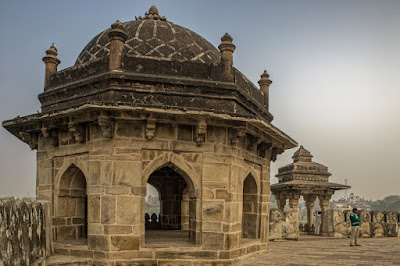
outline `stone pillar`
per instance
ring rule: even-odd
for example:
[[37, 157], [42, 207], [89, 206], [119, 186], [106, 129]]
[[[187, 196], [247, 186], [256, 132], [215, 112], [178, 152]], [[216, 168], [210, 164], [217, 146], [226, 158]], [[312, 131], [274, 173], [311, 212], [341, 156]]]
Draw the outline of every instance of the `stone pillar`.
[[304, 197], [306, 205], [307, 211], [307, 217], [308, 231], [311, 232], [311, 230], [313, 222], [313, 210], [314, 204], [316, 197], [317, 196], [312, 195], [308, 195]]
[[286, 204], [286, 196], [281, 194], [274, 194], [276, 200], [277, 206], [277, 208], [283, 212], [284, 208]]
[[329, 202], [331, 195], [327, 196], [325, 196], [319, 197], [320, 201], [321, 210], [322, 214], [321, 216], [322, 220], [320, 232], [320, 235], [327, 236], [328, 234], [328, 225], [329, 221], [328, 216]]
[[221, 55], [222, 72], [222, 76], [225, 81], [228, 81], [233, 82], [234, 77], [233, 70], [233, 53], [235, 49], [235, 45], [233, 45], [232, 41], [233, 41], [232, 37], [227, 33], [221, 38], [221, 43], [218, 47], [220, 51]]
[[269, 161], [262, 166], [261, 183], [261, 206], [260, 211], [261, 209], [260, 218], [260, 240], [263, 244], [264, 243], [268, 242], [269, 226], [270, 203], [270, 163]]
[[258, 82], [260, 86], [260, 90], [263, 92], [264, 96], [264, 105], [268, 111], [269, 105], [269, 86], [270, 86], [272, 82], [269, 78], [269, 75], [265, 69], [262, 75], [261, 74], [261, 78]]
[[113, 24], [111, 26], [111, 30], [108, 35], [110, 39], [110, 44], [109, 65], [109, 69], [112, 70], [117, 70], [121, 69], [122, 63], [122, 55], [124, 47], [125, 41], [127, 40], [127, 36], [123, 28], [123, 24], [118, 20]]
[[52, 74], [57, 73], [57, 68], [60, 63], [60, 61], [57, 56], [58, 56], [58, 52], [54, 42], [50, 47], [50, 48], [46, 50], [46, 56], [42, 59], [45, 64], [45, 79], [44, 90], [46, 91], [48, 87], [50, 82], [50, 78]]

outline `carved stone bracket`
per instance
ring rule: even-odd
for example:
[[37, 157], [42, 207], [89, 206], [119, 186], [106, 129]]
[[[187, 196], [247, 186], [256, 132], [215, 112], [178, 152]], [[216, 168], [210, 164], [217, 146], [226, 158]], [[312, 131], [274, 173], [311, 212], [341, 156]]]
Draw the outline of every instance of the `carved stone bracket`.
[[41, 131], [43, 135], [43, 137], [47, 138], [51, 138], [52, 145], [56, 147], [57, 146], [59, 145], [58, 134], [57, 129], [51, 129], [44, 126], [41, 129]]
[[49, 128], [43, 127], [42, 126], [41, 131], [42, 133], [45, 138], [51, 137], [50, 136], [50, 132]]
[[244, 128], [237, 128], [235, 129], [234, 129], [232, 138], [231, 139], [231, 144], [234, 145], [238, 144], [241, 138], [245, 135], [245, 131]]
[[145, 134], [147, 139], [150, 140], [154, 138], [156, 126], [156, 121], [152, 119], [147, 119], [146, 124], [146, 132]]
[[276, 158], [278, 154], [278, 149], [277, 147], [273, 147], [271, 151], [271, 161], [275, 162], [276, 160]]
[[78, 124], [74, 124], [73, 122], [69, 122], [68, 125], [69, 132], [70, 132], [77, 142], [81, 143], [85, 140], [83, 139], [84, 133], [84, 128], [83, 126]]
[[53, 129], [51, 132], [51, 135], [52, 145], [55, 147], [59, 145], [59, 140], [58, 133], [57, 129]]
[[32, 134], [24, 132], [20, 132], [19, 134], [20, 134], [22, 140], [27, 143], [32, 150], [38, 148], [38, 135], [36, 134]]
[[195, 141], [199, 147], [201, 144], [201, 143], [205, 142], [205, 140], [207, 132], [207, 123], [203, 120], [198, 123], [196, 127], [195, 137]]
[[114, 126], [113, 122], [111, 118], [106, 116], [99, 116], [98, 119], [98, 123], [102, 131], [103, 135], [104, 138], [108, 138], [108, 139], [112, 138], [113, 134], [113, 126]]
[[257, 152], [260, 157], [265, 158], [267, 155], [267, 150], [268, 150], [272, 147], [272, 143], [271, 143], [262, 142], [258, 144], [257, 148]]
[[260, 143], [260, 138], [249, 134], [247, 134], [247, 149], [250, 151], [254, 151], [259, 143]]

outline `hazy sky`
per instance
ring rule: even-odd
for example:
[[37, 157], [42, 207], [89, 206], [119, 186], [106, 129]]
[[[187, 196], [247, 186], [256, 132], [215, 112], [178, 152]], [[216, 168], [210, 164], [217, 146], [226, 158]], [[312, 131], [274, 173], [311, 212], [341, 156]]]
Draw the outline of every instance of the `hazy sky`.
[[[327, 165], [332, 174], [331, 181], [342, 183], [347, 178], [352, 192], [370, 199], [377, 199], [392, 194], [400, 194], [400, 179], [398, 157], [400, 150], [400, 1], [235, 1], [132, 1], [20, 1], [2, 0], [0, 4], [0, 121], [34, 113], [41, 108], [37, 96], [43, 90], [44, 64], [41, 60], [51, 43], [56, 42], [61, 62], [60, 69], [72, 66], [81, 50], [96, 34], [110, 26], [116, 19], [127, 21], [143, 15], [152, 4], [156, 4], [160, 11], [170, 21], [199, 33], [215, 46], [219, 45], [221, 36], [227, 31], [233, 38], [236, 49], [234, 56], [234, 65], [256, 84], [263, 70], [267, 69], [273, 82], [270, 91], [270, 110], [274, 116], [274, 124], [313, 153], [315, 161]], [[36, 170], [35, 153], [26, 145], [2, 128], [0, 132], [0, 196], [11, 195], [34, 195]], [[294, 150], [285, 151], [272, 166], [271, 181], [276, 182], [275, 176], [278, 167], [290, 163]]]

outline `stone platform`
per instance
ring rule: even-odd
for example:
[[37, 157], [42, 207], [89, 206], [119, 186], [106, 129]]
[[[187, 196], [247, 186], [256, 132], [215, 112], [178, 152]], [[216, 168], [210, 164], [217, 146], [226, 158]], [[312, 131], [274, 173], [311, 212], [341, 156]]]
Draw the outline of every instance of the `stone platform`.
[[349, 239], [338, 239], [326, 237], [305, 236], [301, 236], [299, 241], [289, 241], [269, 242], [269, 252], [265, 252], [245, 259], [241, 262], [237, 263], [238, 266], [271, 265], [400, 265], [400, 238], [389, 237], [381, 238], [363, 238], [358, 242], [363, 246], [357, 247], [349, 247]]

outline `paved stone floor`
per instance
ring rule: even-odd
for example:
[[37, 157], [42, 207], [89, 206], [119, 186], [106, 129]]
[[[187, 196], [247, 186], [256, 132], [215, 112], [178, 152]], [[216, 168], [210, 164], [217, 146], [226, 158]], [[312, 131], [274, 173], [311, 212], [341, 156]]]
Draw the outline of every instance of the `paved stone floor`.
[[363, 238], [358, 242], [363, 246], [357, 247], [349, 247], [349, 239], [339, 239], [323, 237], [307, 236], [302, 236], [299, 241], [291, 241], [269, 242], [269, 248], [270, 252], [256, 255], [252, 257], [245, 258], [242, 262], [237, 263], [238, 266], [263, 265], [400, 265], [400, 238]]

